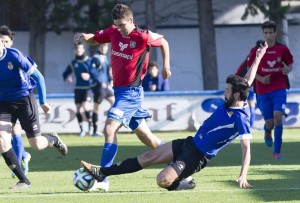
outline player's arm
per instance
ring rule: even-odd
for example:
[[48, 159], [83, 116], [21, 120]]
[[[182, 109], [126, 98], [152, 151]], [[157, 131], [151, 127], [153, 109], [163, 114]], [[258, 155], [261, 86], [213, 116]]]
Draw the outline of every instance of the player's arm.
[[46, 102], [46, 90], [45, 81], [43, 76], [37, 68], [35, 70], [30, 76], [31, 77], [36, 81], [38, 91], [39, 101], [40, 104], [42, 109], [43, 109], [44, 113], [49, 113], [51, 109], [51, 106], [47, 103]]
[[292, 64], [286, 65], [286, 63], [284, 62], [282, 62], [283, 66], [282, 71], [282, 73], [286, 75], [290, 73], [292, 70]]
[[170, 60], [169, 45], [167, 41], [163, 38], [161, 40], [161, 45], [160, 47], [162, 55], [163, 65], [162, 71], [162, 75], [164, 79], [168, 79], [171, 75], [170, 66]]
[[88, 33], [76, 33], [74, 36], [74, 43], [77, 44], [82, 42], [83, 41], [88, 44], [91, 45], [95, 45], [99, 44], [94, 38], [94, 34]]
[[73, 71], [72, 65], [70, 63], [65, 70], [62, 75], [63, 77], [63, 79], [65, 82], [72, 83], [73, 79], [72, 81], [72, 77], [71, 75]]
[[267, 43], [263, 44], [265, 45], [261, 45], [261, 46], [256, 52], [256, 56], [246, 75], [245, 74], [245, 79], [247, 79], [249, 87], [251, 85], [255, 78], [257, 72], [258, 66], [268, 47]]
[[240, 175], [236, 181], [238, 182], [240, 187], [243, 188], [248, 188], [253, 187], [248, 183], [247, 179], [247, 175], [250, 164], [251, 157], [250, 148], [250, 140], [248, 139], [243, 139], [241, 140], [240, 140], [242, 151], [242, 163]]

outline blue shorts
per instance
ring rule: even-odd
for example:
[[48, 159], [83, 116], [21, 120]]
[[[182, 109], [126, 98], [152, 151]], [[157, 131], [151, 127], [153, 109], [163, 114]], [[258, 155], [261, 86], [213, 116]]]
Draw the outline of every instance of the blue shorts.
[[249, 94], [247, 98], [247, 101], [250, 101], [255, 100], [255, 93], [253, 88], [249, 88]]
[[107, 118], [118, 121], [126, 127], [132, 128], [131, 129], [131, 130], [135, 130], [139, 125], [142, 121], [143, 119], [150, 118], [151, 116], [149, 112], [141, 107], [142, 102], [144, 97], [144, 92], [142, 86], [138, 86], [140, 87], [114, 87], [113, 90], [114, 88], [115, 101], [112, 107], [108, 113]]
[[274, 116], [273, 115], [274, 111], [278, 111], [283, 113], [284, 114], [285, 114], [286, 102], [287, 98], [287, 94], [286, 90], [276, 90], [278, 91], [274, 91], [264, 94], [255, 96], [257, 97], [257, 104], [259, 108], [262, 113], [264, 120], [268, 120], [273, 119]]

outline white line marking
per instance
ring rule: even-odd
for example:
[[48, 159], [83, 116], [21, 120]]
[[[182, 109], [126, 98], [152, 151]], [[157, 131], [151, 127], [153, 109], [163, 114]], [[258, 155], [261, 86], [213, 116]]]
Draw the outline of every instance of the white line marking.
[[[20, 195], [16, 196], [16, 193], [8, 194], [4, 195], [0, 193], [1, 194], [1, 198], [11, 198], [15, 199], [24, 198], [47, 197], [71, 197], [82, 196], [83, 194], [89, 196], [97, 196], [101, 195], [112, 196], [121, 196], [130, 194], [134, 194], [138, 195], [143, 194], [159, 194], [168, 193], [168, 192], [164, 190], [165, 191], [148, 191], [150, 192], [144, 191], [140, 191], [134, 192], [130, 191], [118, 192], [106, 192], [108, 193], [100, 192], [89, 192], [69, 193], [63, 193], [43, 194], [35, 194], [29, 195], [31, 194]], [[218, 192], [218, 193], [222, 192], [226, 192], [226, 193], [230, 192], [234, 193], [239, 192], [263, 191], [283, 191], [296, 190], [300, 190], [300, 188], [255, 188], [257, 189], [251, 188], [253, 189], [237, 189], [217, 190], [192, 190], [178, 191], [176, 192], [193, 193], [205, 192], [207, 193], [214, 192]]]

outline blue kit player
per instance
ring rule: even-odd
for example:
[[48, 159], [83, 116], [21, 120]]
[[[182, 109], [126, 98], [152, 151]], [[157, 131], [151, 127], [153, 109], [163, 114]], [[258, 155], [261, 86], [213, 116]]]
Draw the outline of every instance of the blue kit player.
[[250, 86], [254, 80], [259, 63], [267, 48], [266, 44], [258, 50], [254, 61], [245, 78], [234, 75], [227, 77], [226, 81], [227, 85], [224, 93], [225, 99], [225, 104], [220, 106], [209, 118], [205, 120], [203, 124], [194, 136], [190, 136], [185, 139], [178, 139], [159, 146], [151, 151], [142, 154], [134, 158], [127, 159], [117, 164], [112, 165], [109, 167], [103, 167], [90, 164], [84, 161], [80, 161], [86, 171], [99, 181], [103, 180], [108, 176], [135, 172], [152, 165], [172, 162], [158, 174], [156, 179], [158, 186], [170, 190], [179, 190], [192, 189], [184, 179], [201, 170], [206, 166], [210, 159], [216, 156], [219, 151], [225, 147], [237, 137], [239, 137], [242, 149], [242, 166], [239, 176], [236, 180], [241, 188], [247, 188], [251, 187], [247, 180], [247, 175], [250, 163], [251, 156], [250, 151], [250, 142], [251, 136], [250, 129], [250, 112], [248, 104], [246, 102]]
[[[64, 144], [56, 133], [45, 134], [41, 134], [39, 119], [38, 109], [33, 90], [36, 86], [35, 79], [38, 83], [43, 82], [43, 80], [38, 78], [42, 76], [38, 70], [36, 64], [16, 49], [10, 48], [6, 48], [0, 39], [0, 120], [0, 150], [7, 165], [17, 177], [20, 181], [15, 185], [9, 188], [14, 189], [26, 189], [30, 188], [30, 182], [23, 171], [16, 155], [12, 148], [11, 142], [12, 136], [12, 130], [13, 124], [15, 124], [17, 119], [19, 119], [22, 128], [25, 132], [31, 147], [37, 150], [41, 150], [53, 146], [57, 148], [62, 155], [66, 155], [68, 151], [66, 145]], [[33, 80], [31, 77], [32, 75], [35, 80]]]

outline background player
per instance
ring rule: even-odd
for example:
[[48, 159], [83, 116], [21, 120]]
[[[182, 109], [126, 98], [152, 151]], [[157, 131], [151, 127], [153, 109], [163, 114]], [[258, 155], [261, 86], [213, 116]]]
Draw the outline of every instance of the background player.
[[[286, 91], [289, 87], [289, 82], [287, 74], [291, 72], [292, 69], [293, 57], [288, 48], [284, 45], [280, 44], [275, 41], [276, 33], [276, 23], [273, 21], [266, 21], [261, 26], [264, 38], [268, 45], [268, 48], [259, 65], [256, 77], [256, 83], [257, 103], [265, 121], [264, 129], [265, 133], [264, 137], [266, 145], [270, 147], [273, 145], [273, 141], [271, 132], [274, 127], [274, 141], [273, 158], [277, 161], [282, 159], [281, 153], [282, 137], [283, 131], [282, 116], [285, 112], [287, 93]], [[254, 61], [256, 48], [249, 54], [248, 67]]]
[[74, 45], [75, 58], [67, 67], [63, 73], [63, 78], [65, 82], [72, 83], [73, 81], [72, 76], [72, 72], [75, 76], [76, 80], [74, 91], [74, 96], [76, 108], [76, 115], [79, 125], [80, 130], [79, 137], [85, 137], [85, 132], [83, 128], [83, 118], [81, 112], [81, 108], [83, 108], [86, 118], [88, 122], [88, 136], [93, 134], [92, 126], [92, 122], [90, 108], [90, 98], [88, 94], [91, 87], [91, 82], [89, 73], [91, 68], [91, 58], [85, 55], [85, 48], [83, 44], [79, 43]]

